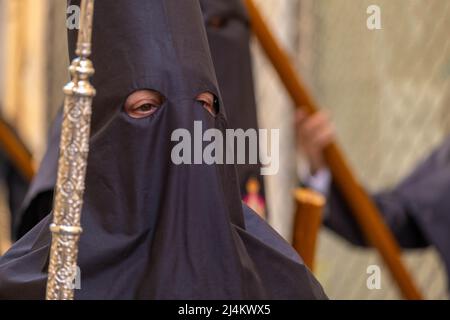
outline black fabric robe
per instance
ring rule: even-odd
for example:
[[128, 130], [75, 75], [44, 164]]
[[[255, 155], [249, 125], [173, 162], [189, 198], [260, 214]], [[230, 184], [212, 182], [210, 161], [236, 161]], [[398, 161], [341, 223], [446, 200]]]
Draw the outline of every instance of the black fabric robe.
[[[223, 132], [228, 126], [210, 55], [199, 3], [194, 0], [97, 0], [96, 4], [93, 34], [93, 60], [96, 71], [93, 82], [97, 92], [93, 105], [90, 145], [82, 219], [83, 232], [80, 239], [78, 264], [81, 270], [81, 289], [74, 292], [77, 299], [322, 299], [326, 297], [320, 285], [287, 244], [266, 224], [246, 208], [242, 208], [234, 165], [173, 164], [171, 152], [176, 143], [170, 139], [174, 130], [184, 129], [193, 136], [195, 121], [200, 121], [204, 129], [215, 128]], [[49, 225], [52, 218], [50, 214], [15, 244], [0, 260], [0, 298], [39, 299], [44, 298], [50, 241]], [[130, 118], [122, 108], [128, 94], [140, 89], [153, 89], [165, 96], [165, 102], [155, 114], [143, 119]], [[195, 98], [202, 92], [212, 92], [219, 100], [219, 113], [213, 118]], [[69, 32], [69, 52], [74, 53], [75, 33]], [[250, 230], [265, 230], [264, 234], [255, 234]], [[244, 214], [252, 216], [245, 223]]]
[[56, 183], [56, 179], [58, 163], [59, 147], [62, 122], [62, 112], [60, 111], [57, 115], [54, 121], [51, 129], [49, 135], [46, 152], [42, 160], [39, 168], [31, 184], [17, 213], [17, 217], [13, 226], [15, 238], [16, 240], [22, 237], [35, 226], [45, 217], [49, 214], [52, 209], [53, 203], [54, 188]]
[[[393, 189], [374, 195], [374, 200], [383, 215], [385, 221], [403, 248], [421, 248], [430, 245], [435, 246], [442, 258], [447, 270], [448, 275], [450, 271], [450, 135], [446, 140], [424, 161], [408, 176]], [[330, 194], [327, 214], [326, 225], [351, 242], [358, 245], [366, 245], [365, 240], [356, 222], [351, 215], [350, 209], [338, 190], [333, 186]]]

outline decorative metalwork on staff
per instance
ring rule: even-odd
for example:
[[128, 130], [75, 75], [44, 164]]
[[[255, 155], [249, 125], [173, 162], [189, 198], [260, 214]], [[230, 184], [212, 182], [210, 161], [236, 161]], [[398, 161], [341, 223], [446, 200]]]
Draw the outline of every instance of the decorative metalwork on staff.
[[93, 63], [88, 59], [91, 53], [91, 40], [94, 9], [94, 0], [82, 0], [81, 5], [80, 25], [76, 53], [78, 57], [72, 61], [69, 71], [71, 75], [71, 80], [64, 88], [65, 99], [64, 106], [64, 118], [62, 128], [56, 190], [53, 211], [53, 222], [50, 227], [52, 238], [46, 297], [47, 300], [72, 300], [74, 296], [74, 281], [77, 276], [78, 241], [82, 230], [80, 222], [83, 200], [89, 143], [92, 99], [95, 95], [95, 90], [89, 80], [94, 73]]

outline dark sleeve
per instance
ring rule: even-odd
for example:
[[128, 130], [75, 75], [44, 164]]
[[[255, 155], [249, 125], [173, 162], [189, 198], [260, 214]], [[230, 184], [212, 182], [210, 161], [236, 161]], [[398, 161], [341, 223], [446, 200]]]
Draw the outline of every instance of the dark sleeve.
[[[418, 248], [427, 246], [428, 244], [420, 228], [415, 220], [408, 203], [396, 190], [381, 193], [373, 196], [373, 200], [380, 211], [385, 222], [392, 232], [401, 246], [405, 248]], [[326, 211], [325, 225], [353, 244], [361, 246], [367, 246], [366, 240], [353, 216], [350, 208], [338, 189], [333, 184], [328, 200], [328, 205]]]
[[[450, 255], [450, 233], [443, 230], [449, 230], [450, 226], [450, 136], [444, 143], [431, 153], [429, 157], [412, 171], [404, 180], [391, 190], [377, 194], [373, 198], [381, 212], [386, 223], [402, 247], [409, 248], [423, 247], [431, 244], [437, 247], [445, 256]], [[330, 192], [325, 224], [330, 228], [351, 242], [358, 245], [367, 245], [351, 213], [350, 209], [337, 188], [333, 185]]]
[[[384, 219], [394, 234], [401, 246], [408, 248], [414, 248], [432, 245], [437, 249], [447, 269], [447, 274], [450, 274], [450, 146], [450, 135], [426, 160], [413, 170], [411, 174], [393, 189], [374, 196], [375, 202], [380, 209]], [[328, 213], [326, 220], [326, 225], [345, 238], [355, 244], [360, 245], [366, 244], [357, 225], [351, 215], [348, 206], [334, 186], [333, 186], [329, 200]]]

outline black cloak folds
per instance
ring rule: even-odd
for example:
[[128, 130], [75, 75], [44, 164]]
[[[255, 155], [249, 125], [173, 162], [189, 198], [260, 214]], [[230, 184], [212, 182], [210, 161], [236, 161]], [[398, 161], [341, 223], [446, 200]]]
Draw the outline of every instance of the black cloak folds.
[[[450, 135], [446, 140], [422, 163], [405, 179], [397, 186], [391, 190], [388, 190], [374, 196], [374, 200], [382, 213], [385, 221], [397, 239], [400, 245], [405, 248], [419, 248], [431, 245], [435, 246], [444, 261], [447, 271], [447, 275], [450, 275], [450, 151]], [[326, 225], [353, 243], [359, 245], [365, 245], [364, 238], [357, 224], [350, 213], [349, 208], [339, 191], [333, 186], [329, 199], [329, 205]]]
[[[226, 111], [229, 127], [235, 129], [258, 129], [257, 115], [252, 68], [252, 62], [250, 48], [250, 29], [248, 16], [241, 0], [200, 0], [203, 13], [212, 56]], [[252, 202], [250, 197], [255, 197], [259, 202], [262, 216], [266, 212], [263, 177], [260, 173], [260, 164], [248, 164], [236, 165], [242, 197], [248, 203]], [[253, 179], [258, 185], [259, 193], [252, 196], [249, 183]]]
[[30, 185], [20, 208], [16, 214], [16, 218], [13, 227], [13, 234], [15, 241], [23, 236], [41, 221], [45, 217], [52, 211], [54, 188], [56, 183], [56, 179], [58, 163], [59, 148], [62, 120], [62, 112], [59, 111], [50, 131], [46, 152], [41, 162], [39, 169]]
[[[214, 73], [198, 0], [105, 0], [96, 2], [93, 41], [93, 61], [96, 68], [94, 79], [97, 95], [94, 101], [90, 145], [82, 219], [83, 233], [81, 237], [78, 263], [81, 270], [81, 289], [74, 292], [78, 299], [305, 299], [327, 298], [321, 287], [305, 266], [300, 263], [286, 244], [263, 222], [253, 214], [251, 227], [268, 231], [256, 237], [244, 220], [234, 165], [173, 164], [170, 153], [177, 142], [170, 141], [174, 130], [184, 128], [194, 136], [194, 121], [201, 121], [204, 129], [216, 128], [222, 131], [227, 127], [224, 111]], [[0, 260], [0, 298], [29, 298], [40, 299], [44, 297], [50, 240], [49, 225], [52, 218], [50, 214], [18, 242]], [[161, 108], [149, 118], [131, 119], [123, 110], [124, 101], [130, 93], [141, 89], [155, 89], [167, 98]], [[219, 100], [219, 113], [213, 118], [195, 98], [202, 92], [212, 92]], [[69, 33], [70, 52], [74, 51], [75, 36]]]

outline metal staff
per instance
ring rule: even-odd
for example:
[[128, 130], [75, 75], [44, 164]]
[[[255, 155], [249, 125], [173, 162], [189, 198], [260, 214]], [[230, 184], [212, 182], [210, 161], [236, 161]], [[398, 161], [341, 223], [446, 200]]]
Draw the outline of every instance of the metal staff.
[[89, 144], [91, 113], [92, 100], [95, 95], [95, 90], [88, 80], [94, 73], [93, 63], [88, 59], [91, 53], [91, 39], [94, 8], [94, 0], [82, 0], [81, 4], [80, 27], [78, 37], [76, 53], [78, 57], [73, 60], [69, 69], [71, 76], [71, 80], [64, 88], [65, 99], [64, 106], [64, 117], [62, 128], [55, 200], [54, 201], [53, 222], [50, 227], [52, 238], [46, 297], [47, 300], [72, 300], [74, 296], [74, 287], [73, 283], [77, 275], [78, 240], [82, 230], [80, 222], [83, 199], [85, 177]]
[[[423, 299], [420, 293], [401, 259], [401, 250], [396, 240], [384, 222], [376, 206], [358, 182], [337, 144], [333, 143], [325, 149], [324, 155], [335, 182], [339, 188], [352, 210], [353, 215], [370, 244], [378, 250], [391, 272], [405, 298], [410, 299]], [[265, 23], [253, 0], [244, 0], [250, 16], [252, 28], [262, 47], [278, 74], [286, 89], [298, 108], [302, 108], [311, 115], [319, 109], [312, 97], [305, 88], [300, 78], [296, 73], [287, 55], [281, 48]]]

